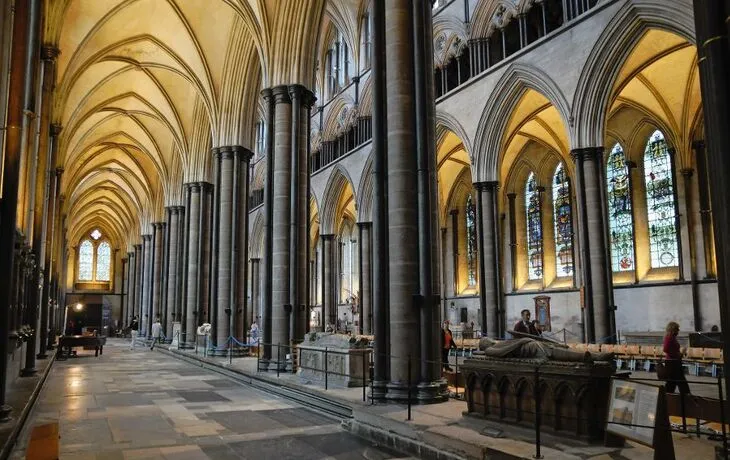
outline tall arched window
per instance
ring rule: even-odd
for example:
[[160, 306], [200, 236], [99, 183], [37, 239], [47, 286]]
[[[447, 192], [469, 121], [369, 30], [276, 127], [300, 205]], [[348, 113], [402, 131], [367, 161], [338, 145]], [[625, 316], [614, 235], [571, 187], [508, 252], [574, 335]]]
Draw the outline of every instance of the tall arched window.
[[543, 255], [542, 238], [541, 205], [540, 194], [534, 173], [530, 173], [526, 183], [525, 192], [525, 202], [526, 212], [528, 271], [528, 280], [534, 280], [541, 279], [543, 275]]
[[475, 286], [477, 282], [477, 258], [478, 256], [476, 226], [476, 215], [475, 208], [471, 194], [468, 194], [466, 201], [465, 224], [466, 222], [466, 244], [467, 278], [469, 287]]
[[667, 144], [663, 134], [657, 130], [652, 134], [647, 143], [644, 154], [644, 164], [650, 245], [651, 268], [677, 267], [678, 263], [678, 257], [676, 219], [672, 163]]
[[361, 71], [368, 69], [371, 65], [371, 45], [372, 41], [371, 26], [371, 14], [368, 10], [363, 16], [362, 20], [361, 39], [362, 44], [361, 51]]
[[93, 281], [93, 270], [94, 250], [93, 245], [88, 238], [81, 242], [79, 249], [78, 276], [79, 281]]
[[573, 243], [572, 218], [570, 192], [570, 184], [569, 179], [562, 162], [556, 168], [553, 178], [553, 212], [555, 243], [556, 265], [556, 272], [558, 277], [565, 277], [573, 275]]
[[[81, 283], [103, 283], [102, 287], [107, 288], [112, 276], [112, 251], [111, 246], [99, 229], [94, 229], [79, 243], [78, 254], [77, 281]], [[83, 289], [89, 288], [89, 286], [84, 286]], [[93, 286], [94, 289], [100, 286]]]
[[109, 243], [103, 240], [97, 247], [96, 256], [96, 281], [110, 281], [111, 250]]
[[626, 158], [621, 145], [616, 143], [608, 157], [606, 178], [607, 182], [609, 220], [611, 248], [612, 269], [614, 272], [629, 271], [634, 269], [634, 239], [632, 205], [629, 170], [626, 162]]

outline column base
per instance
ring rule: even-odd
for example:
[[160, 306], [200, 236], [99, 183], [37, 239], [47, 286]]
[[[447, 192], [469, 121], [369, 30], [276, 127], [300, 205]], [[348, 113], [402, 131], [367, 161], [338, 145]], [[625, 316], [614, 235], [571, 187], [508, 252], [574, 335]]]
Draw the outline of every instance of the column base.
[[386, 400], [387, 388], [387, 381], [381, 381], [373, 380], [372, 384], [370, 397], [375, 401], [381, 401], [381, 402]]
[[49, 356], [45, 353], [43, 352], [36, 354], [36, 359], [45, 359]]
[[385, 398], [388, 402], [401, 403], [408, 403], [409, 399], [412, 404], [421, 402], [417, 399], [418, 392], [417, 385], [411, 385], [410, 390], [407, 382], [394, 382], [392, 381], [387, 383], [387, 393]]
[[8, 405], [3, 405], [1, 406], [0, 407], [0, 423], [7, 422], [11, 420], [10, 414], [12, 413], [12, 407]]
[[36, 375], [37, 371], [35, 368], [25, 368], [21, 370], [20, 375], [22, 377], [28, 377]]
[[285, 360], [279, 361], [274, 360], [270, 360], [266, 368], [264, 368], [262, 364], [261, 369], [270, 372], [274, 372], [291, 373], [291, 363]]
[[419, 403], [423, 404], [438, 403], [448, 401], [448, 389], [446, 379], [440, 379], [430, 382], [422, 382], [418, 384], [417, 389], [418, 389], [417, 398]]

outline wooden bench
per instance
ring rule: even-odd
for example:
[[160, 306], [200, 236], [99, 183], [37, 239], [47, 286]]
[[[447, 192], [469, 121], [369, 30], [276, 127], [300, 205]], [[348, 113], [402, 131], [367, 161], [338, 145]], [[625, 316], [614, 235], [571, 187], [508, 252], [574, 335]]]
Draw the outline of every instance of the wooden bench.
[[59, 428], [57, 422], [37, 426], [33, 428], [26, 453], [26, 459], [31, 460], [57, 460], [59, 457]]

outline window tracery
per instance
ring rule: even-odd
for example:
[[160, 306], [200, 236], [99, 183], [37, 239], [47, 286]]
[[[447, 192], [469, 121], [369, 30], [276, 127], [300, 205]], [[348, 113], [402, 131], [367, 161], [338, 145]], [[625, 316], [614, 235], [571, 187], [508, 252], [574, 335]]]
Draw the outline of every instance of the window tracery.
[[650, 137], [647, 143], [644, 154], [644, 164], [649, 232], [651, 268], [677, 267], [678, 263], [678, 254], [676, 220], [675, 197], [672, 163], [669, 150], [663, 134], [657, 130]]
[[112, 249], [110, 244], [101, 231], [97, 228], [88, 234], [80, 243], [78, 248], [77, 271], [77, 281], [83, 283], [110, 283], [112, 274]]
[[542, 235], [541, 206], [540, 193], [534, 173], [531, 172], [527, 180], [525, 190], [525, 196], [527, 239], [528, 273], [528, 280], [537, 280], [542, 278], [543, 274], [543, 254]]
[[111, 248], [108, 242], [103, 241], [97, 246], [96, 257], [96, 281], [110, 281]]
[[476, 226], [476, 211], [471, 194], [468, 194], [466, 201], [465, 223], [466, 225], [466, 250], [467, 272], [467, 279], [469, 287], [475, 286], [477, 282], [477, 258], [478, 256]]
[[570, 186], [569, 179], [562, 162], [556, 168], [553, 178], [553, 210], [554, 232], [556, 263], [556, 270], [557, 276], [573, 276], [573, 243], [572, 216]]
[[94, 252], [93, 245], [89, 239], [86, 239], [80, 244], [79, 249], [78, 276], [79, 281], [93, 281], [93, 266]]
[[608, 205], [610, 236], [612, 271], [617, 272], [635, 270], [634, 251], [633, 208], [631, 194], [629, 170], [622, 146], [617, 142], [608, 156], [606, 180], [607, 178]]

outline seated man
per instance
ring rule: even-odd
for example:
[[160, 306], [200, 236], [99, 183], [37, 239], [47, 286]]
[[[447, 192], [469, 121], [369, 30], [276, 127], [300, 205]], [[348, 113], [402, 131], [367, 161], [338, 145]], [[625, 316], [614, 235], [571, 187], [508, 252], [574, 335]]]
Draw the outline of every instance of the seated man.
[[513, 329], [514, 331], [537, 336], [541, 336], [542, 332], [539, 325], [536, 321], [530, 321], [531, 314], [528, 309], [521, 310], [521, 315], [522, 319], [516, 323]]

